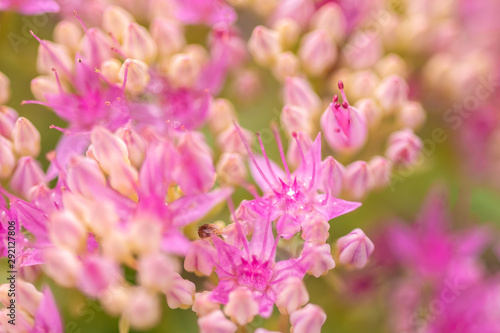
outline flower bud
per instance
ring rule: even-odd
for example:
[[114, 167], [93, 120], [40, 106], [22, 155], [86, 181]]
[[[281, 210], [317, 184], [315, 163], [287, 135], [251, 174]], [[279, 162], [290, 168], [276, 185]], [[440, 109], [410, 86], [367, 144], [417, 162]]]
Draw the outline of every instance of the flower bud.
[[236, 113], [233, 104], [229, 100], [222, 98], [217, 98], [212, 102], [210, 110], [210, 115], [207, 120], [210, 130], [214, 133], [219, 133], [231, 126], [236, 119]]
[[263, 26], [258, 26], [254, 28], [254, 29], [248, 43], [248, 48], [250, 52], [254, 58], [256, 62], [263, 66], [269, 66], [273, 64], [276, 60], [278, 55], [282, 52], [280, 44], [279, 37], [278, 33]]
[[134, 220], [128, 232], [128, 242], [132, 250], [136, 253], [141, 254], [145, 254], [155, 252], [159, 250], [161, 241], [162, 233], [162, 227], [159, 221], [154, 220], [150, 220], [143, 218], [139, 218]]
[[[234, 125], [232, 125], [219, 134], [216, 139], [217, 144], [222, 151], [228, 153], [237, 153], [246, 155], [247, 153], [244, 143], [238, 131]], [[251, 131], [241, 128], [240, 129], [248, 145], [251, 145], [254, 140], [254, 137]]]
[[402, 127], [407, 127], [416, 130], [422, 126], [426, 119], [426, 115], [425, 111], [420, 103], [415, 101], [408, 101], [403, 105], [398, 114], [397, 118]]
[[105, 291], [99, 298], [100, 303], [107, 313], [113, 316], [117, 316], [121, 315], [129, 304], [133, 302], [131, 298], [133, 293], [132, 292], [132, 288], [119, 285], [115, 285], [117, 286], [112, 286]]
[[78, 50], [79, 44], [82, 38], [83, 34], [81, 29], [78, 24], [72, 21], [68, 20], [62, 20], [55, 26], [53, 36], [56, 43], [66, 46], [70, 52], [74, 54]]
[[338, 43], [342, 41], [345, 37], [347, 32], [347, 22], [342, 10], [337, 3], [327, 3], [318, 9], [314, 15], [311, 20], [311, 25], [313, 30], [323, 30], [331, 35], [334, 41]]
[[308, 304], [303, 308], [292, 313], [290, 317], [290, 322], [292, 326], [293, 333], [320, 333], [322, 326], [326, 320], [326, 315], [322, 309], [318, 305]]
[[271, 19], [274, 23], [275, 22], [280, 19], [287, 18], [291, 19], [298, 24], [301, 29], [305, 29], [307, 26], [311, 17], [315, 11], [315, 6], [314, 1], [310, 0], [283, 0], [278, 2], [275, 10]]
[[133, 59], [127, 59], [123, 64], [118, 74], [119, 82], [125, 82], [125, 90], [133, 95], [137, 95], [143, 92], [148, 84], [150, 80], [149, 69], [146, 63], [139, 60]]
[[299, 309], [309, 301], [309, 296], [306, 288], [303, 282], [300, 278], [296, 277], [291, 277], [278, 284], [277, 289], [278, 290], [277, 295], [276, 305], [282, 314], [290, 314]]
[[398, 54], [390, 53], [385, 56], [376, 63], [375, 69], [379, 76], [383, 78], [393, 75], [397, 75], [403, 77], [407, 76], [408, 69], [406, 63]]
[[332, 257], [331, 253], [331, 249], [329, 244], [318, 245], [313, 243], [305, 243], [301, 255], [303, 261], [308, 273], [316, 277], [326, 274], [327, 272], [335, 267], [335, 263]]
[[372, 68], [382, 56], [383, 51], [380, 36], [372, 35], [364, 31], [356, 31], [352, 36], [347, 44], [343, 49], [344, 58], [349, 67], [356, 69], [365, 69]]
[[217, 164], [216, 169], [218, 178], [222, 183], [226, 184], [235, 185], [242, 184], [246, 179], [247, 175], [247, 171], [245, 162], [242, 155], [235, 153], [223, 153], [220, 158]]
[[146, 255], [140, 259], [138, 266], [139, 281], [141, 285], [153, 290], [161, 291], [168, 287], [169, 283], [168, 276], [176, 271], [176, 266], [174, 261], [170, 258], [161, 253], [157, 252]]
[[220, 309], [220, 305], [218, 303], [211, 300], [211, 292], [205, 291], [204, 292], [195, 294], [194, 302], [192, 308], [193, 311], [197, 313], [198, 316], [205, 316], [211, 312], [215, 311]]
[[7, 179], [12, 173], [16, 164], [16, 160], [12, 148], [12, 144], [9, 140], [2, 136], [0, 136], [0, 180]]
[[362, 98], [370, 97], [373, 91], [377, 86], [380, 80], [374, 72], [370, 70], [362, 70], [360, 71], [353, 72], [349, 80], [349, 84], [346, 89], [348, 91], [348, 95], [354, 99], [354, 100], [358, 100]]
[[191, 281], [183, 279], [178, 273], [172, 273], [168, 278], [168, 285], [164, 291], [166, 295], [167, 301], [168, 306], [172, 309], [180, 308], [186, 309], [193, 304], [195, 290], [196, 288], [194, 284]]
[[122, 67], [122, 63], [118, 60], [113, 58], [105, 61], [100, 65], [100, 73], [108, 82], [113, 83], [118, 83], [124, 79], [120, 79], [120, 71]]
[[[17, 299], [22, 310], [26, 312], [30, 315], [34, 317], [37, 311], [39, 305], [44, 295], [36, 289], [32, 284], [24, 281], [20, 279], [17, 282]], [[3, 301], [5, 306], [7, 306]], [[7, 301], [10, 303], [10, 300]]]
[[254, 316], [259, 313], [259, 307], [257, 302], [253, 298], [252, 291], [246, 288], [237, 288], [229, 293], [229, 299], [228, 303], [224, 306], [224, 313], [231, 318], [231, 320], [241, 326], [245, 325], [253, 320]]
[[321, 116], [320, 123], [322, 131], [325, 135], [325, 138], [330, 147], [337, 152], [347, 152], [356, 151], [364, 145], [367, 137], [367, 130], [366, 121], [363, 115], [355, 108], [348, 105], [346, 110], [337, 103], [331, 103]]
[[313, 125], [311, 119], [311, 114], [305, 109], [301, 107], [292, 105], [285, 105], [283, 108], [280, 116], [283, 129], [287, 132], [288, 136], [291, 137], [294, 132], [302, 132], [311, 136], [313, 129], [312, 130]]
[[13, 190], [21, 195], [25, 198], [29, 197], [30, 190], [32, 187], [41, 183], [44, 183], [45, 175], [38, 162], [28, 155], [27, 157], [23, 157], [18, 160], [16, 169], [10, 181], [10, 186]]
[[415, 164], [420, 156], [423, 145], [422, 141], [419, 137], [415, 135], [411, 129], [405, 129], [394, 133], [389, 137], [387, 149], [385, 154], [387, 158], [397, 165], [407, 166], [411, 166]]
[[106, 187], [106, 180], [96, 161], [89, 158], [78, 156], [73, 156], [68, 165], [67, 182], [73, 193], [78, 193], [88, 198], [94, 198], [96, 193], [102, 191], [102, 189]]
[[320, 174], [320, 188], [323, 192], [327, 192], [333, 197], [337, 197], [341, 192], [344, 180], [344, 176], [345, 170], [344, 166], [337, 161], [333, 157], [329, 156], [321, 163]]
[[[46, 101], [46, 94], [52, 95], [56, 95], [61, 93], [60, 88], [54, 76], [45, 75], [41, 75], [31, 80], [30, 87], [31, 91], [37, 100], [42, 101]], [[68, 91], [67, 90], [67, 85], [65, 81], [60, 82], [64, 92]]]
[[279, 55], [276, 62], [273, 66], [272, 71], [274, 75], [278, 80], [283, 81], [288, 77], [295, 76], [299, 74], [300, 70], [300, 63], [298, 58], [291, 52], [284, 52]]
[[312, 76], [316, 77], [325, 75], [337, 60], [337, 48], [331, 36], [323, 30], [315, 30], [308, 33], [303, 37], [298, 53], [298, 56], [301, 61], [302, 65], [306, 72]]
[[306, 242], [320, 244], [324, 244], [329, 236], [328, 231], [330, 227], [329, 222], [324, 220], [321, 216], [317, 215], [313, 215], [311, 216], [307, 216], [302, 224], [302, 232], [301, 236]]
[[151, 34], [155, 42], [158, 47], [159, 54], [164, 57], [165, 56], [169, 56], [182, 50], [186, 43], [184, 35], [181, 26], [177, 22], [161, 18], [156, 18], [152, 23], [150, 28]]
[[398, 110], [407, 102], [408, 98], [409, 89], [407, 84], [404, 79], [399, 76], [394, 75], [387, 77], [379, 84], [375, 90], [373, 95], [378, 101], [385, 113], [388, 114], [392, 113]]
[[367, 124], [369, 128], [376, 128], [382, 119], [383, 115], [382, 111], [376, 102], [371, 98], [364, 98], [366, 99], [361, 99], [356, 102], [355, 106], [358, 111], [365, 117]]
[[372, 183], [371, 187], [375, 189], [380, 189], [384, 188], [389, 185], [391, 180], [392, 166], [392, 162], [380, 156], [375, 156], [369, 161], [368, 166], [371, 176]]
[[137, 330], [146, 330], [151, 328], [158, 324], [161, 319], [161, 308], [160, 303], [156, 295], [140, 287], [133, 290], [130, 296], [131, 301], [128, 304], [124, 310], [123, 314], [128, 320], [131, 327]]
[[36, 157], [40, 152], [40, 134], [31, 122], [27, 119], [23, 117], [19, 117], [16, 122], [13, 131], [12, 135], [13, 139], [13, 146], [14, 150], [18, 156], [29, 156]]
[[[127, 235], [123, 231], [119, 230], [114, 230], [107, 226], [104, 228], [99, 228], [97, 232], [95, 232], [96, 235], [103, 237], [101, 241], [102, 252], [104, 256], [113, 260], [117, 262], [130, 263], [133, 257], [132, 252], [130, 247], [127, 243]], [[106, 222], [107, 225], [112, 223]]]
[[177, 147], [181, 157], [179, 166], [174, 174], [174, 178], [177, 183], [185, 194], [203, 193], [207, 192], [211, 189], [215, 182], [216, 175], [213, 160], [211, 154], [211, 150], [205, 141], [204, 137], [195, 132], [186, 132], [179, 139]]
[[136, 130], [129, 127], [123, 127], [116, 131], [116, 135], [126, 144], [128, 152], [128, 156], [131, 163], [135, 168], [139, 169], [144, 159], [147, 143], [145, 140]]
[[174, 86], [184, 88], [193, 87], [196, 83], [199, 77], [201, 70], [201, 65], [199, 61], [191, 54], [187, 53], [178, 53], [171, 57], [170, 62], [168, 68], [168, 76], [170, 80]]
[[157, 47], [154, 40], [149, 33], [146, 28], [132, 21], [125, 30], [123, 36], [123, 44], [122, 48], [123, 52], [128, 58], [137, 59], [146, 63], [150, 63], [154, 61], [157, 55]]
[[38, 50], [37, 63], [37, 71], [41, 74], [48, 74], [53, 75], [53, 68], [57, 68], [59, 75], [65, 77], [70, 73], [73, 68], [73, 61], [69, 54], [68, 50], [66, 46], [48, 41], [43, 41], [39, 46]]
[[363, 198], [368, 192], [372, 183], [371, 176], [367, 163], [363, 161], [357, 161], [352, 163], [346, 167], [345, 178], [345, 188], [349, 193], [353, 199], [357, 200]]
[[81, 53], [85, 56], [91, 66], [96, 67], [100, 66], [103, 62], [115, 56], [115, 53], [112, 48], [113, 48], [115, 44], [111, 37], [107, 34], [98, 28], [89, 28], [86, 32], [80, 44], [80, 49]]
[[104, 31], [113, 34], [111, 35], [119, 41], [122, 41], [125, 31], [131, 22], [134, 22], [134, 19], [132, 15], [122, 8], [118, 6], [108, 6], [104, 11], [102, 15], [102, 26]]
[[57, 247], [64, 248], [76, 254], [80, 254], [86, 250], [87, 242], [87, 236], [88, 234], [81, 222], [72, 214], [66, 211], [57, 211], [50, 215], [49, 235], [51, 240]]
[[12, 133], [16, 122], [18, 118], [18, 114], [15, 110], [11, 108], [6, 106], [0, 105], [0, 135], [10, 140], [12, 140]]
[[76, 255], [67, 250], [54, 247], [45, 248], [43, 255], [45, 272], [50, 277], [59, 285], [66, 288], [74, 288], [81, 271], [81, 263]]
[[0, 105], [6, 104], [9, 101], [11, 92], [10, 89], [10, 81], [6, 75], [1, 72], [0, 73]]
[[198, 320], [198, 324], [200, 328], [200, 333], [236, 333], [238, 326], [226, 318], [221, 310], [217, 310], [211, 312], [208, 314], [199, 318]]
[[339, 252], [339, 262], [345, 265], [351, 266], [360, 269], [364, 267], [367, 263], [369, 256], [373, 253], [374, 249], [374, 245], [371, 240], [367, 237], [361, 229], [356, 228], [346, 236], [342, 237], [337, 240], [337, 248]]
[[99, 296], [110, 287], [116, 284], [120, 278], [120, 273], [116, 263], [107, 258], [96, 256], [87, 256], [84, 261], [79, 275], [77, 284], [79, 289], [91, 297], [95, 297]]
[[315, 114], [319, 112], [321, 107], [321, 101], [317, 94], [315, 93], [310, 84], [306, 79], [298, 77], [288, 77], [285, 82], [284, 95], [284, 101], [286, 105], [292, 105], [301, 107], [305, 109], [310, 113]]
[[294, 46], [297, 41], [300, 34], [300, 26], [293, 20], [289, 18], [284, 18], [276, 21], [273, 26], [273, 30], [277, 32], [279, 37], [280, 43], [283, 49], [288, 49]]

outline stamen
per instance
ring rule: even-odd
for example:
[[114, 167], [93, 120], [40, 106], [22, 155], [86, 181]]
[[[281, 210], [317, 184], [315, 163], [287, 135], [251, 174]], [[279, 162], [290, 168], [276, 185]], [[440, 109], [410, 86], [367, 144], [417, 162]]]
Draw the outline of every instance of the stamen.
[[243, 143], [253, 163], [264, 180], [272, 189], [273, 186], [269, 180], [267, 178], [257, 163], [253, 154], [241, 130], [235, 120], [233, 123], [237, 132], [242, 140]]
[[343, 98], [346, 103], [349, 104], [349, 103], [346, 97], [344, 90], [344, 85], [342, 81], [339, 81], [338, 84], [339, 89], [341, 92]]
[[303, 151], [299, 140], [296, 132], [293, 132], [292, 135], [293, 137], [296, 141], [301, 157], [303, 163], [306, 164], [307, 164], [307, 162]]
[[260, 133], [256, 133], [256, 135], [258, 139], [262, 153], [266, 161], [267, 166], [270, 172], [275, 179], [279, 179], [278, 178], [274, 172], [269, 159], [265, 150], [265, 148], [261, 139]]
[[41, 39], [31, 30], [30, 29], [30, 34], [48, 51], [52, 58], [61, 68], [66, 74], [69, 78], [71, 77], [71, 73], [66, 67], [59, 59], [55, 53], [48, 47], [45, 41]]
[[62, 94], [64, 92], [61, 84], [59, 76], [56, 69], [54, 68], [52, 68], [53, 73], [54, 72], [56, 79], [59, 91]]
[[271, 126], [272, 131], [278, 146], [282, 163], [285, 169], [287, 177], [287, 179], [290, 179], [290, 171], [286, 160], [282, 143], [276, 123], [272, 123]]
[[82, 19], [81, 19], [77, 13], [76, 9], [74, 12], [73, 10], [73, 14], [79, 22], [83, 29], [85, 33], [87, 33], [87, 29], [88, 30]]
[[237, 218], [236, 218], [234, 205], [231, 198], [227, 198], [227, 201], [228, 207], [230, 211], [235, 224], [239, 235], [244, 245], [248, 258], [250, 258], [250, 251], [247, 238], [242, 229], [241, 224]]

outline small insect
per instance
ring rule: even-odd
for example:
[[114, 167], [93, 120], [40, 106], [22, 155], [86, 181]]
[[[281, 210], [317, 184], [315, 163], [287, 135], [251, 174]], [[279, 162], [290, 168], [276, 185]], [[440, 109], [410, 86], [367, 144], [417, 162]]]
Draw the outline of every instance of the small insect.
[[220, 235], [222, 231], [222, 230], [218, 225], [214, 224], [204, 224], [198, 228], [198, 234], [201, 239], [205, 239], [210, 237], [213, 235]]

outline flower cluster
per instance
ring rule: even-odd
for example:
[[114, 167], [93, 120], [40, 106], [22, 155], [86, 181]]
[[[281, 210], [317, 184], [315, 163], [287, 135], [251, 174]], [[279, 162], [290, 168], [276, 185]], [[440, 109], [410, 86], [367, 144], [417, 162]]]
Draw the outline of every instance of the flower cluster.
[[[407, 3], [405, 8], [383, 9], [385, 2], [360, 1], [355, 7], [347, 1], [280, 0], [203, 0], [89, 1], [82, 10], [78, 1], [1, 1], [0, 10], [14, 10], [26, 15], [60, 12], [50, 41], [30, 32], [39, 44], [36, 65], [38, 75], [30, 82], [34, 99], [22, 102], [47, 107], [68, 125], [64, 128], [50, 126], [62, 136], [46, 157], [50, 165], [45, 171], [36, 159], [41, 151], [41, 135], [32, 123], [8, 106], [0, 106], [0, 234], [5, 235], [9, 221], [16, 221], [16, 243], [20, 246], [16, 260], [22, 297], [18, 332], [63, 332], [62, 325], [51, 291], [46, 287], [41, 294], [34, 286], [43, 273], [63, 288], [75, 288], [90, 298], [97, 299], [109, 315], [120, 317], [120, 330], [147, 330], [160, 323], [162, 312], [160, 298], [165, 298], [169, 308], [191, 309], [197, 314], [200, 333], [233, 333], [245, 330], [257, 316], [268, 319], [277, 307], [285, 326], [295, 333], [319, 333], [327, 317], [319, 305], [311, 304], [304, 280], [307, 276], [322, 277], [339, 264], [351, 270], [365, 267], [376, 246], [357, 225], [332, 248], [329, 238], [330, 220], [356, 210], [370, 193], [391, 186], [393, 171], [419, 166], [424, 145], [416, 133], [428, 118], [423, 106], [416, 98], [424, 87], [452, 89], [451, 97], [466, 92], [471, 78], [463, 73], [477, 72], [466, 59], [461, 71], [446, 70], [446, 49], [435, 44], [464, 46], [464, 41], [457, 41], [450, 8], [423, 0]], [[430, 212], [422, 218], [423, 231], [415, 232], [396, 225], [387, 231], [397, 260], [413, 267], [416, 276], [400, 288], [423, 292], [427, 278], [436, 294], [444, 289], [437, 281], [471, 270], [463, 279], [471, 286], [487, 285], [474, 261], [486, 240], [480, 231], [457, 242], [448, 238], [440, 223], [439, 200], [431, 199]], [[254, 134], [240, 107], [252, 105], [267, 80], [280, 87], [279, 117], [268, 124], [269, 141], [260, 133]], [[460, 322], [463, 304], [454, 303], [446, 316], [433, 318], [426, 325], [427, 332], [438, 332], [455, 327], [449, 316]], [[395, 310], [397, 320], [427, 301], [417, 297]], [[7, 104], [10, 94], [9, 79], [0, 72], [0, 104]], [[499, 327], [482, 318], [482, 325], [470, 328], [493, 333]], [[238, 16], [259, 16], [260, 25], [239, 24]], [[446, 16], [451, 20], [434, 32], [429, 22]], [[489, 307], [490, 299], [483, 289], [478, 307]], [[376, 34], [369, 32], [373, 14], [381, 26]], [[8, 304], [7, 288], [0, 286], [0, 301]], [[6, 309], [1, 310], [0, 325], [7, 332]], [[498, 124], [492, 123], [484, 141], [489, 141]], [[420, 54], [432, 54], [424, 65], [418, 62]], [[397, 322], [398, 330], [409, 330], [407, 323]], [[6, 257], [6, 244], [1, 243], [1, 254]], [[125, 271], [135, 271], [133, 279]], [[465, 59], [474, 54], [460, 53]], [[423, 66], [423, 74], [414, 69]], [[256, 332], [270, 332], [259, 327]]]

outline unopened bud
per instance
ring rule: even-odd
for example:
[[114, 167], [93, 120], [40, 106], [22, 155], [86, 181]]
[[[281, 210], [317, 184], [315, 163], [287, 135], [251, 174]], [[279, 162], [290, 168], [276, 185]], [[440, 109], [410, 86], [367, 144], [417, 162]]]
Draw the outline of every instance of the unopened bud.
[[210, 129], [213, 133], [219, 133], [231, 126], [236, 119], [236, 113], [233, 104], [229, 100], [222, 98], [217, 98], [211, 103], [210, 114], [208, 121], [208, 125]]
[[87, 256], [83, 262], [77, 284], [79, 289], [91, 297], [96, 297], [101, 295], [110, 287], [117, 284], [121, 277], [117, 264], [109, 259], [102, 257], [93, 255], [91, 256]]
[[321, 101], [318, 95], [315, 93], [310, 84], [307, 80], [299, 77], [288, 77], [285, 82], [284, 95], [284, 100], [286, 105], [293, 105], [301, 107], [307, 110], [312, 114], [316, 114], [320, 111], [321, 105]]
[[312, 28], [316, 30], [323, 30], [330, 34], [335, 42], [339, 43], [345, 38], [347, 31], [347, 22], [342, 10], [337, 3], [327, 3], [318, 9], [312, 18], [311, 21]]
[[13, 152], [12, 144], [9, 140], [2, 136], [0, 136], [0, 180], [7, 179], [11, 174], [16, 164], [16, 159]]
[[392, 113], [398, 110], [407, 102], [408, 98], [409, 88], [405, 80], [399, 76], [393, 75], [384, 79], [377, 87], [374, 92], [374, 96], [378, 101], [385, 113], [388, 114]]
[[131, 301], [128, 304], [124, 310], [123, 314], [128, 320], [132, 328], [139, 330], [147, 330], [157, 325], [161, 318], [161, 308], [159, 300], [157, 296], [143, 288], [140, 287], [133, 290], [130, 296]]
[[0, 135], [10, 140], [12, 140], [12, 133], [16, 122], [18, 118], [18, 116], [17, 112], [13, 109], [9, 107], [2, 105], [0, 105]]
[[224, 313], [230, 317], [232, 321], [242, 326], [252, 321], [255, 315], [259, 314], [259, 307], [257, 302], [253, 299], [252, 291], [246, 288], [237, 288], [229, 293], [229, 299], [228, 303], [224, 306]]
[[329, 244], [318, 245], [313, 243], [305, 243], [303, 251], [302, 249], [301, 257], [306, 268], [308, 273], [316, 277], [320, 276], [327, 273], [327, 272], [335, 267], [335, 263], [332, 257], [331, 253], [331, 249]]
[[150, 28], [151, 34], [155, 42], [158, 47], [159, 54], [162, 56], [169, 56], [180, 51], [184, 46], [186, 42], [184, 36], [181, 26], [177, 22], [161, 18], [156, 18], [152, 23]]
[[50, 277], [59, 285], [63, 287], [70, 288], [76, 287], [75, 286], [81, 270], [81, 263], [77, 256], [67, 250], [54, 247], [50, 247], [45, 250], [43, 255], [45, 272]]
[[292, 313], [290, 317], [290, 322], [292, 326], [293, 333], [320, 333], [322, 326], [326, 320], [326, 315], [322, 309], [318, 305], [308, 304], [303, 308]]
[[402, 77], [406, 76], [408, 71], [406, 63], [398, 54], [390, 53], [385, 56], [376, 63], [375, 69], [381, 78], [384, 78], [393, 75], [397, 75]]
[[122, 67], [122, 63], [118, 60], [114, 58], [104, 61], [100, 66], [100, 74], [107, 80], [111, 83], [118, 83], [121, 81], [120, 78], [120, 71]]
[[167, 303], [170, 308], [173, 309], [179, 308], [186, 309], [193, 304], [195, 289], [196, 289], [195, 285], [191, 281], [183, 279], [178, 273], [172, 273], [168, 278], [168, 285], [164, 291], [167, 299]]
[[321, 216], [317, 215], [307, 216], [302, 224], [302, 232], [301, 237], [306, 241], [311, 243], [320, 244], [320, 245], [325, 243], [329, 236], [328, 231], [330, 227], [329, 222], [324, 220]]
[[[46, 94], [53, 95], [61, 93], [58, 83], [53, 75], [41, 75], [31, 80], [30, 87], [33, 94], [37, 100], [42, 101], [46, 101]], [[67, 90], [67, 83], [63, 81], [64, 82], [60, 82], [63, 90], [65, 93]]]
[[299, 25], [301, 29], [305, 29], [307, 26], [311, 17], [315, 11], [315, 5], [314, 1], [310, 0], [283, 0], [277, 2], [277, 8], [275, 9], [271, 20], [275, 22], [280, 19], [287, 18], [291, 19]]
[[157, 251], [160, 247], [162, 226], [158, 221], [152, 220], [152, 221], [145, 219], [141, 218], [133, 221], [132, 225], [128, 233], [129, 238], [128, 241], [130, 246], [135, 253], [144, 254], [151, 253]]
[[359, 31], [354, 33], [348, 43], [343, 49], [343, 54], [346, 62], [352, 69], [363, 69], [372, 68], [382, 56], [382, 44], [379, 36], [372, 35], [364, 31]]
[[380, 156], [376, 156], [370, 160], [368, 164], [369, 169], [371, 174], [372, 186], [375, 189], [380, 189], [384, 188], [389, 185], [391, 179], [392, 169], [392, 162]]
[[[246, 149], [243, 141], [241, 137], [236, 128], [232, 125], [226, 129], [226, 130], [219, 134], [216, 140], [218, 145], [223, 152], [231, 153], [235, 153], [246, 154]], [[249, 145], [251, 145], [254, 139], [252, 132], [243, 128], [241, 128], [244, 138]]]
[[191, 54], [185, 53], [180, 53], [172, 56], [168, 69], [168, 75], [171, 82], [177, 87], [181, 87], [185, 88], [194, 86], [198, 79], [201, 70], [201, 66], [199, 61]]
[[349, 80], [349, 89], [346, 89], [349, 96], [356, 100], [364, 98], [370, 97], [374, 89], [376, 88], [380, 81], [376, 74], [370, 70], [363, 70], [359, 71], [353, 72]]
[[132, 15], [122, 8], [118, 6], [108, 6], [104, 11], [102, 15], [102, 26], [105, 32], [111, 33], [118, 41], [122, 41], [125, 31], [131, 22], [134, 22], [134, 19]]
[[146, 28], [132, 21], [125, 30], [123, 37], [123, 45], [122, 49], [125, 55], [129, 58], [137, 59], [146, 63], [150, 63], [156, 58], [157, 54], [157, 48], [155, 42], [149, 33]]
[[419, 102], [413, 101], [408, 101], [403, 105], [398, 114], [398, 120], [402, 127], [407, 127], [416, 130], [422, 126], [426, 119], [426, 113], [422, 106]]
[[93, 198], [96, 192], [99, 192], [106, 187], [106, 180], [98, 165], [95, 160], [78, 156], [74, 156], [68, 165], [68, 169], [67, 180], [68, 184], [74, 193], [78, 193], [88, 198]]
[[203, 316], [198, 319], [198, 324], [200, 328], [200, 333], [235, 333], [238, 329], [237, 325], [232, 322], [226, 318], [221, 310], [215, 310], [206, 315]]
[[328, 192], [330, 196], [336, 197], [339, 195], [342, 189], [344, 181], [344, 176], [345, 170], [344, 166], [337, 161], [333, 157], [329, 156], [321, 163], [320, 180], [320, 189], [325, 192]]
[[221, 182], [227, 184], [234, 184], [232, 185], [242, 184], [246, 179], [247, 175], [247, 171], [245, 162], [242, 155], [235, 153], [226, 153], [222, 154], [216, 167], [217, 175]]
[[296, 277], [291, 277], [280, 283], [277, 287], [278, 291], [278, 296], [276, 301], [276, 305], [281, 313], [286, 314], [291, 314], [309, 301], [309, 296], [306, 288], [303, 282], [300, 278]]
[[297, 106], [289, 105], [285, 105], [282, 110], [280, 118], [282, 126], [291, 138], [294, 132], [302, 132], [311, 135], [313, 131], [312, 116], [307, 110], [301, 107]]
[[293, 20], [289, 18], [284, 18], [278, 20], [274, 23], [273, 28], [278, 34], [281, 45], [283, 49], [288, 49], [294, 46], [297, 41], [300, 34], [300, 26]]
[[346, 167], [345, 178], [345, 189], [349, 192], [353, 199], [360, 199], [364, 197], [368, 192], [372, 183], [371, 176], [367, 163], [363, 161], [357, 161], [352, 163]]
[[118, 75], [120, 82], [124, 82], [126, 79], [125, 86], [125, 90], [133, 95], [137, 95], [143, 92], [150, 80], [149, 69], [147, 64], [139, 60], [133, 59], [127, 59], [122, 65]]
[[53, 68], [59, 69], [58, 73], [62, 76], [66, 76], [72, 70], [73, 66], [73, 61], [69, 54], [68, 50], [66, 46], [48, 41], [43, 41], [43, 44], [40, 44], [38, 49], [37, 64], [37, 71], [42, 74], [46, 74], [53, 75]]
[[217, 303], [211, 300], [211, 292], [205, 291], [204, 292], [195, 294], [194, 302], [192, 308], [193, 311], [197, 313], [198, 316], [204, 316], [208, 314], [213, 311], [218, 310], [220, 309], [220, 305]]
[[414, 134], [411, 129], [406, 129], [394, 133], [389, 137], [388, 142], [388, 146], [386, 151], [385, 156], [395, 164], [405, 166], [411, 166], [415, 164], [420, 156], [422, 150], [423, 144], [420, 138]]
[[248, 48], [250, 52], [254, 58], [256, 62], [263, 66], [268, 66], [273, 64], [276, 60], [278, 55], [282, 52], [280, 44], [279, 37], [278, 33], [263, 26], [257, 26], [253, 31], [248, 44]]
[[78, 24], [72, 21], [68, 20], [62, 20], [55, 26], [53, 35], [54, 37], [54, 41], [59, 44], [66, 46], [72, 53], [76, 52], [78, 48], [83, 35], [82, 31]]
[[272, 70], [274, 75], [277, 79], [284, 82], [286, 78], [298, 75], [300, 71], [300, 62], [294, 53], [290, 52], [284, 52], [279, 55], [276, 62], [273, 66]]
[[128, 156], [131, 163], [134, 167], [139, 168], [144, 160], [147, 144], [145, 140], [135, 129], [125, 127], [119, 129], [116, 133], [117, 136], [125, 142], [128, 152]]
[[30, 189], [34, 186], [45, 182], [45, 175], [38, 162], [29, 156], [19, 158], [16, 169], [10, 181], [10, 186], [13, 190], [21, 195], [25, 198], [29, 198]]
[[323, 30], [315, 30], [305, 35], [302, 40], [298, 55], [306, 72], [312, 76], [318, 77], [326, 74], [336, 61], [337, 59], [337, 49], [332, 37]]
[[162, 291], [168, 287], [169, 283], [168, 277], [171, 273], [175, 272], [177, 268], [175, 262], [170, 258], [160, 253], [151, 253], [141, 258], [138, 265], [139, 280], [141, 285], [153, 290]]
[[338, 239], [337, 242], [337, 248], [339, 252], [339, 262], [345, 265], [351, 266], [360, 269], [364, 267], [367, 263], [370, 256], [374, 250], [374, 245], [371, 240], [367, 237], [361, 229], [357, 228], [351, 232], [347, 235]]
[[71, 213], [64, 211], [55, 211], [50, 217], [49, 235], [51, 240], [56, 246], [67, 249], [76, 254], [80, 254], [86, 249], [87, 241], [87, 236], [88, 234], [81, 222]]
[[358, 111], [362, 114], [366, 120], [367, 124], [369, 128], [376, 128], [380, 123], [383, 117], [383, 113], [378, 104], [371, 98], [364, 98], [366, 99], [361, 99], [356, 102], [355, 106]]
[[40, 133], [29, 120], [23, 117], [19, 117], [16, 121], [12, 135], [13, 137], [13, 146], [14, 150], [18, 156], [29, 156], [36, 157], [40, 152], [41, 147], [40, 144]]
[[0, 105], [6, 104], [10, 98], [11, 93], [10, 88], [10, 81], [6, 75], [1, 72], [0, 73]]

